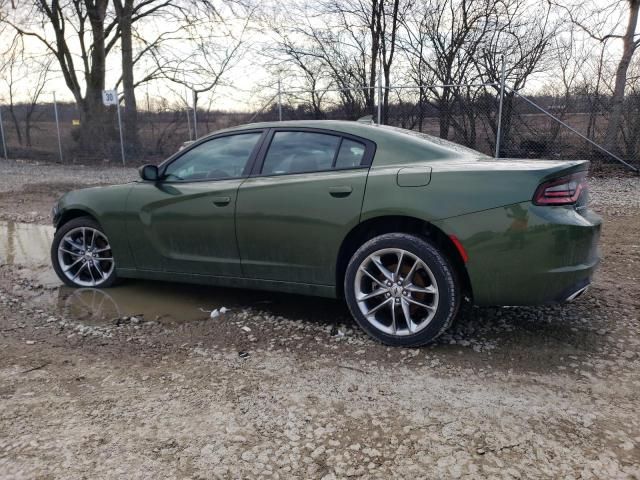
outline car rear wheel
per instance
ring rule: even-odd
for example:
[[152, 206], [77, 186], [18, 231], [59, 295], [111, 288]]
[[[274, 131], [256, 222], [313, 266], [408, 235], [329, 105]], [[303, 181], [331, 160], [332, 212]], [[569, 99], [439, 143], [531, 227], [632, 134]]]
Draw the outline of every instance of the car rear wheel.
[[460, 302], [460, 290], [454, 269], [446, 257], [439, 252], [437, 248], [427, 241], [417, 236], [400, 233], [390, 233], [373, 238], [360, 247], [352, 257], [346, 271], [344, 289], [349, 308], [356, 321], [369, 335], [387, 345], [400, 346], [418, 346], [431, 342], [448, 328], [456, 315]]
[[69, 221], [57, 230], [52, 244], [51, 257], [54, 269], [59, 278], [66, 284], [73, 287], [109, 287], [116, 281], [115, 262], [109, 240], [98, 223], [90, 217], [81, 217]]

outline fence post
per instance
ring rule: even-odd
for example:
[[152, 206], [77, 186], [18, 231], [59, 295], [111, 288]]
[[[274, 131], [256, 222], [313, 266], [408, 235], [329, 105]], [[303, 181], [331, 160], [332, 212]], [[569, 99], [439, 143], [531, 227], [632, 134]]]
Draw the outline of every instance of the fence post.
[[189, 141], [192, 141], [192, 137], [191, 118], [191, 112], [189, 112], [190, 108], [188, 105], [188, 101], [187, 103], [186, 110], [186, 115], [188, 127]]
[[123, 138], [123, 134], [121, 117], [118, 94], [116, 89], [116, 102], [117, 114], [119, 129], [120, 139], [121, 153], [123, 166], [125, 166], [125, 155]]
[[378, 71], [377, 82], [377, 124], [379, 125], [381, 124], [382, 114], [382, 76], [380, 71]]
[[63, 163], [63, 157], [61, 141], [61, 137], [59, 123], [59, 119], [57, 105], [55, 92], [53, 92], [53, 98], [54, 112], [56, 125], [58, 144], [59, 150], [59, 154], [60, 162]]
[[281, 96], [282, 92], [281, 87], [281, 80], [279, 76], [278, 80], [277, 89], [278, 87], [277, 93], [278, 113], [279, 121], [282, 121], [282, 103]]
[[8, 160], [6, 141], [4, 133], [4, 131], [2, 119], [2, 109], [0, 105], [0, 135], [3, 147], [5, 160]]
[[198, 136], [197, 123], [197, 93], [195, 89], [192, 89], [193, 101], [193, 119], [194, 137], [194, 141], [197, 140]]
[[503, 54], [501, 59], [502, 63], [501, 70], [499, 101], [496, 137], [495, 158], [499, 158], [500, 154], [500, 147], [502, 131], [502, 115], [504, 95], [505, 81], [505, 59]]

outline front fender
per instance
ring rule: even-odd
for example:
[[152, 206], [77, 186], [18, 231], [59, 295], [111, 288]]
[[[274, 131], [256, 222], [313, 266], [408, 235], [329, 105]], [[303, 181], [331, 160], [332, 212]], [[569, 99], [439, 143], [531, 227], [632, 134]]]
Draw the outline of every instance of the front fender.
[[101, 226], [110, 242], [116, 263], [116, 268], [133, 268], [134, 265], [127, 236], [125, 231], [126, 209], [127, 199], [133, 184], [120, 185], [86, 188], [69, 192], [60, 199], [54, 208], [54, 225], [56, 230], [70, 219], [85, 215], [93, 217]]

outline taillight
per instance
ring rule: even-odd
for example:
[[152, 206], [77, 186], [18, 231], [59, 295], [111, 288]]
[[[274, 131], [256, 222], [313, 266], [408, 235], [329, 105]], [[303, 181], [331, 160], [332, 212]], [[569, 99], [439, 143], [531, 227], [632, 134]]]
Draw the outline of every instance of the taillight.
[[533, 198], [534, 205], [566, 205], [575, 203], [578, 199], [583, 191], [587, 189], [586, 176], [586, 172], [582, 172], [551, 180], [543, 183], [537, 188]]

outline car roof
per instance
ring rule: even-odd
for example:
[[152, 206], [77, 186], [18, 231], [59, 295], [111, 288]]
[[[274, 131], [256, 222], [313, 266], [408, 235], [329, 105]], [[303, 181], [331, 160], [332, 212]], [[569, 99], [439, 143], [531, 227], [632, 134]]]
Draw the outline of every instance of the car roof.
[[292, 121], [275, 121], [254, 123], [237, 126], [214, 132], [210, 135], [216, 135], [220, 133], [254, 129], [277, 128], [312, 128], [349, 134], [373, 141], [376, 145], [376, 157], [374, 161], [375, 165], [385, 165], [426, 160], [447, 159], [459, 157], [472, 157], [485, 156], [480, 153], [455, 144], [409, 130], [363, 122], [338, 120], [296, 120]]
[[378, 127], [374, 124], [354, 121], [336, 120], [290, 120], [288, 121], [275, 121], [251, 123], [225, 129], [227, 131], [261, 128], [309, 128], [330, 130], [357, 135], [367, 138], [371, 136], [375, 136], [375, 131]]

